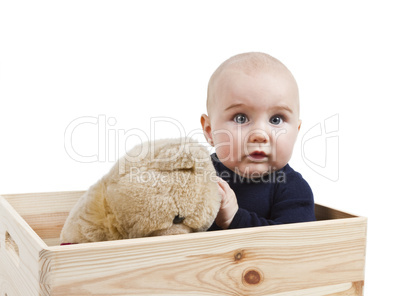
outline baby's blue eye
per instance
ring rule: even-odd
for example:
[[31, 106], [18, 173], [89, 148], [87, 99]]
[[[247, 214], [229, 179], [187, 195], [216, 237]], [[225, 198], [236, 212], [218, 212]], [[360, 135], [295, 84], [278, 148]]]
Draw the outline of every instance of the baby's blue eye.
[[249, 121], [248, 120], [248, 119], [246, 115], [242, 114], [237, 114], [236, 116], [235, 114], [234, 121], [239, 124], [243, 124]]
[[278, 125], [282, 123], [283, 121], [282, 117], [278, 115], [273, 116], [270, 120], [270, 123], [274, 125]]

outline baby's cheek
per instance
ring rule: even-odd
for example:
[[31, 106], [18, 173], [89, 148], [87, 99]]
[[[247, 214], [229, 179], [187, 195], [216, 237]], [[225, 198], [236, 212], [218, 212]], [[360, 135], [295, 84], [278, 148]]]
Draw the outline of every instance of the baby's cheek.
[[290, 160], [292, 154], [295, 141], [296, 138], [292, 134], [288, 133], [289, 134], [284, 134], [277, 137], [275, 145], [276, 157], [276, 161], [281, 164], [284, 165]]
[[216, 147], [216, 153], [219, 159], [224, 162], [229, 160], [232, 159], [231, 154], [231, 150], [229, 146], [218, 146], [220, 147]]
[[229, 133], [225, 132], [217, 135], [214, 140], [214, 146], [216, 150], [216, 152], [220, 160], [227, 160], [232, 159], [235, 151], [234, 152], [235, 143], [234, 145], [235, 139]]

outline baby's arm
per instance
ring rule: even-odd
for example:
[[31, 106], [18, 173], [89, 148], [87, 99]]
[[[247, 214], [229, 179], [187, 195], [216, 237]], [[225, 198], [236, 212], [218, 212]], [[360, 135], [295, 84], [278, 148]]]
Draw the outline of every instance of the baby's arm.
[[315, 221], [314, 206], [314, 201], [313, 194], [309, 185], [298, 173], [294, 172], [286, 175], [286, 183], [280, 183], [276, 190], [275, 196], [272, 204], [271, 205], [271, 213], [269, 217], [261, 217], [254, 212], [241, 208], [237, 212], [233, 218], [229, 228], [240, 228], [291, 223], [313, 221]]
[[237, 201], [236, 196], [234, 192], [230, 187], [227, 182], [222, 179], [218, 177], [219, 191], [222, 197], [220, 209], [216, 218], [215, 222], [219, 227], [223, 229], [227, 229], [232, 222], [234, 217], [236, 214], [239, 208]]
[[230, 187], [228, 183], [218, 177], [219, 190], [222, 196], [221, 207], [215, 221], [216, 225], [223, 229], [232, 228], [241, 228], [289, 223], [315, 221], [314, 208], [314, 201], [311, 189], [306, 181], [302, 178], [300, 174], [293, 173], [287, 175], [287, 183], [279, 188], [271, 208], [271, 217], [261, 217], [254, 212], [238, 207], [236, 195]]

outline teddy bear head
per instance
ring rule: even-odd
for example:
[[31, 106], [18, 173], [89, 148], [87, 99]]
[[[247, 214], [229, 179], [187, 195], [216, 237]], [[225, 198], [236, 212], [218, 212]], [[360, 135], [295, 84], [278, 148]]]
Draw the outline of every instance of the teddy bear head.
[[221, 198], [219, 194], [215, 170], [212, 164], [208, 150], [202, 145], [184, 138], [177, 139], [158, 140], [137, 145], [116, 163], [110, 172], [88, 190], [80, 200], [70, 214], [62, 231], [62, 241], [71, 243], [142, 237], [205, 231], [211, 226], [219, 210]]
[[175, 234], [208, 230], [213, 222], [220, 207], [220, 197], [216, 180], [216, 174], [207, 149], [195, 142], [188, 142], [182, 138], [173, 140], [161, 140], [150, 143], [146, 152], [144, 145], [138, 146], [129, 152], [124, 159], [120, 160], [118, 167], [120, 171], [107, 186], [107, 202], [116, 213], [116, 218], [123, 227], [130, 238], [135, 237]]

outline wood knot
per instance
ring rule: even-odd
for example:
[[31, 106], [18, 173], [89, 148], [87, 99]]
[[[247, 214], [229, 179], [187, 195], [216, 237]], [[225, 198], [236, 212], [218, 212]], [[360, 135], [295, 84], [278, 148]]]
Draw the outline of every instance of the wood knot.
[[248, 285], [259, 285], [263, 280], [263, 273], [255, 268], [252, 269], [248, 269], [243, 272], [243, 284]]
[[244, 256], [244, 250], [238, 250], [240, 251], [236, 251], [234, 255], [234, 260], [236, 261], [240, 261]]

